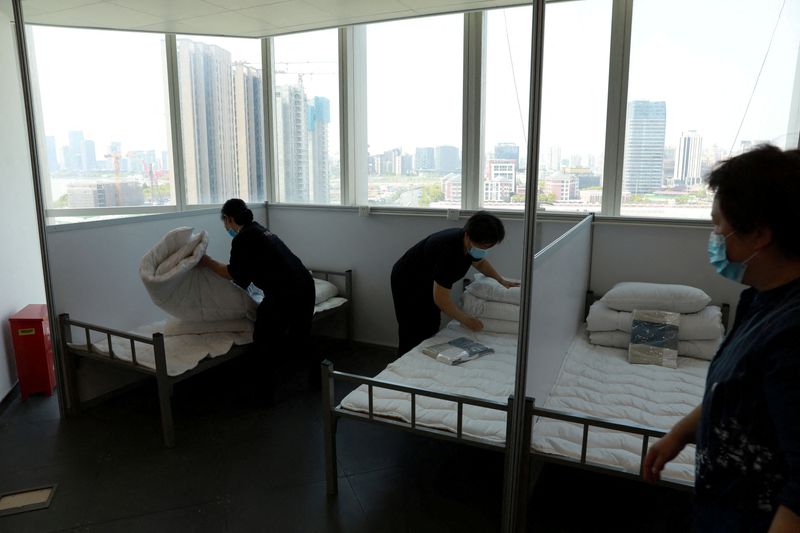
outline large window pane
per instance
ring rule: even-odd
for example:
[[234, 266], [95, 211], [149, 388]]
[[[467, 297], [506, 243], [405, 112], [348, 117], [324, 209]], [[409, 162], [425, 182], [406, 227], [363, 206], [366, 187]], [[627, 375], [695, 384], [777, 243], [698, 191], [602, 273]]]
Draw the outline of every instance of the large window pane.
[[369, 204], [408, 207], [449, 206], [460, 207], [461, 166], [463, 50], [463, 15], [458, 14], [368, 25], [367, 30], [367, 83]]
[[29, 28], [31, 39], [31, 65], [41, 113], [39, 127], [43, 130], [44, 142], [41, 159], [47, 208], [83, 208], [155, 206], [174, 205], [175, 199], [172, 171], [165, 66], [165, 43], [162, 35], [34, 26]]
[[667, 3], [654, 0], [637, 0], [634, 4], [623, 177], [622, 215], [709, 219], [711, 199], [702, 180], [716, 162], [766, 141], [786, 149], [796, 146], [798, 131], [790, 132], [792, 92], [798, 89], [797, 61], [800, 38], [800, 4], [781, 0], [710, 0], [702, 2], [679, 0]]
[[249, 201], [262, 201], [266, 198], [264, 125], [261, 45], [259, 39], [246, 39], [178, 36], [177, 40], [178, 72], [186, 201], [190, 204], [219, 204], [230, 198], [237, 197]]
[[[612, 0], [583, 0], [571, 2], [550, 3], [546, 5], [539, 174], [539, 206], [543, 211], [599, 211], [601, 203], [611, 15]], [[488, 208], [524, 209], [529, 98], [531, 31], [531, 6], [488, 11], [484, 171], [482, 177], [482, 205]]]
[[339, 139], [338, 38], [338, 31], [334, 29], [274, 38], [275, 100], [274, 117], [276, 136], [276, 158], [278, 177], [278, 201], [294, 203], [341, 204]]

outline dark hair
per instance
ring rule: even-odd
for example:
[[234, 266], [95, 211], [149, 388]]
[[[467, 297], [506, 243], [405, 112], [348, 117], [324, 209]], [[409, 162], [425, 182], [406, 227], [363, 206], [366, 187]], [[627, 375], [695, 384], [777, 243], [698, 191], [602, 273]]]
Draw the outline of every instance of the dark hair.
[[226, 200], [221, 210], [221, 217], [227, 216], [232, 218], [237, 225], [243, 226], [253, 221], [253, 214], [244, 201], [237, 198]]
[[786, 258], [800, 258], [800, 233], [798, 229], [798, 210], [797, 203], [800, 199], [800, 150], [783, 151], [772, 145], [762, 145], [753, 150], [727, 160], [715, 168], [706, 179], [710, 190], [714, 192], [719, 209], [735, 231], [745, 234], [762, 227], [771, 230], [774, 243]]
[[503, 224], [499, 218], [492, 214], [486, 211], [479, 211], [470, 217], [466, 223], [464, 229], [470, 240], [479, 244], [489, 244], [493, 245], [502, 241], [505, 236], [505, 232]]

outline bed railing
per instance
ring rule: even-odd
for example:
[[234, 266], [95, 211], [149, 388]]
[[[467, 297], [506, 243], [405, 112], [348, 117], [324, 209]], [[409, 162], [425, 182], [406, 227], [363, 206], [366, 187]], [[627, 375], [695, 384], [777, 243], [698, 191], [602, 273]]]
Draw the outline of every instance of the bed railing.
[[[475, 446], [501, 451], [505, 449], [505, 442], [492, 442], [471, 437], [463, 434], [463, 413], [465, 405], [500, 411], [506, 414], [506, 421], [510, 420], [508, 414], [512, 408], [514, 399], [510, 397], [507, 403], [460, 395], [420, 389], [415, 387], [334, 370], [333, 362], [326, 360], [321, 364], [322, 380], [323, 423], [325, 435], [325, 454], [327, 490], [329, 494], [336, 494], [338, 490], [338, 478], [336, 456], [336, 427], [339, 418], [349, 418], [390, 425], [414, 433], [432, 436], [440, 439], [467, 443]], [[422, 426], [417, 421], [417, 396], [442, 400], [455, 403], [457, 408], [456, 432]], [[374, 411], [374, 388], [393, 390], [410, 394], [411, 404], [411, 421], [407, 422], [378, 415]], [[368, 409], [366, 414], [335, 407], [335, 381], [348, 382], [367, 386]], [[510, 428], [506, 428], [507, 435]]]
[[[580, 460], [576, 460], [565, 456], [549, 454], [537, 451], [531, 448], [531, 455], [544, 461], [572, 465], [579, 464], [582, 468], [609, 473], [622, 477], [643, 480], [644, 472], [644, 462], [649, 446], [650, 438], [662, 438], [667, 432], [650, 427], [614, 422], [587, 415], [576, 415], [540, 407], [539, 408], [532, 401], [526, 417], [530, 422], [531, 428], [535, 427], [535, 418], [546, 418], [581, 425], [583, 429], [582, 433], [581, 450]], [[635, 474], [609, 465], [592, 463], [587, 460], [589, 428], [597, 428], [611, 430], [642, 437], [639, 472]], [[676, 480], [662, 480], [658, 483], [691, 491], [693, 483]]]

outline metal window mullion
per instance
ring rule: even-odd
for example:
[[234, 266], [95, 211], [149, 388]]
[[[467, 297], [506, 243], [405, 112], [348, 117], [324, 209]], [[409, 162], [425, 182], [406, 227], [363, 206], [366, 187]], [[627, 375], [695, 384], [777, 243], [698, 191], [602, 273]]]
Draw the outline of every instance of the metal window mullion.
[[486, 11], [464, 14], [463, 82], [462, 131], [462, 190], [461, 209], [480, 209], [481, 203], [484, 121], [486, 49]]
[[342, 205], [368, 205], [367, 140], [367, 96], [366, 65], [367, 57], [366, 26], [358, 25], [340, 28], [339, 33], [339, 85], [340, 117], [340, 158], [341, 201]]
[[185, 181], [184, 153], [182, 139], [182, 129], [180, 103], [180, 90], [178, 66], [177, 45], [175, 34], [165, 34], [167, 75], [172, 145], [172, 164], [176, 206], [177, 211], [184, 211], [187, 203]]
[[608, 92], [602, 199], [601, 214], [607, 216], [619, 216], [621, 211], [621, 202], [623, 186], [623, 166], [624, 160], [627, 100], [633, 4], [633, 0], [613, 0], [608, 82]]
[[274, 121], [275, 94], [274, 89], [274, 50], [272, 37], [261, 39], [261, 46], [263, 81], [262, 85], [264, 137], [265, 149], [265, 193], [267, 202], [274, 203], [279, 202], [278, 185], [277, 160], [276, 153], [277, 126]]

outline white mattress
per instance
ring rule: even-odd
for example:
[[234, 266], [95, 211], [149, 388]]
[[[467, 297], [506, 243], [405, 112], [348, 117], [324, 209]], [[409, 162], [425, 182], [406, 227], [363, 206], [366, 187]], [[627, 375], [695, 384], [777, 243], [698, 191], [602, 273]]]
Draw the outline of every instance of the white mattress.
[[[679, 357], [677, 370], [651, 365], [633, 365], [627, 362], [627, 350], [602, 347], [588, 343], [586, 333], [583, 328], [573, 341], [556, 383], [542, 407], [569, 413], [588, 415], [619, 423], [639, 425], [666, 431], [701, 402], [709, 361]], [[642, 437], [591, 427], [588, 436], [587, 462], [604, 465], [639, 474]], [[537, 451], [579, 459], [582, 436], [582, 426], [549, 419], [534, 420], [532, 447]], [[666, 466], [661, 478], [690, 483], [694, 480], [694, 446], [689, 446], [680, 453], [678, 457]]]
[[[625, 424], [633, 424], [666, 430], [700, 403], [709, 362], [679, 356], [677, 369], [646, 365], [632, 365], [627, 362], [626, 350], [601, 347], [589, 344], [583, 327], [570, 348], [555, 386], [543, 407], [579, 415], [589, 415]], [[420, 352], [422, 347], [471, 333], [456, 323], [450, 323], [447, 327], [389, 365], [375, 378], [424, 389], [488, 399], [504, 403], [513, 392], [517, 335], [475, 333], [476, 340], [495, 349], [494, 353], [458, 366], [449, 366], [436, 361]], [[638, 474], [642, 442], [640, 437], [598, 429], [589, 429], [587, 461]], [[532, 446], [536, 451], [579, 459], [582, 436], [582, 426], [552, 420], [538, 419], [534, 424]], [[500, 411], [464, 406], [463, 434], [474, 438], [494, 442], [505, 442], [506, 416]], [[456, 432], [457, 416], [455, 403], [417, 396], [417, 423], [422, 426]], [[392, 390], [373, 388], [373, 411], [375, 415], [410, 422], [410, 395]], [[691, 483], [694, 476], [694, 447], [687, 447], [665, 470], [663, 478]], [[368, 412], [367, 386], [361, 386], [344, 398], [339, 407], [362, 413]]]
[[[182, 374], [196, 367], [202, 359], [217, 357], [228, 353], [234, 345], [244, 345], [252, 342], [252, 330], [241, 332], [220, 332], [200, 334], [168, 336], [164, 337], [168, 376], [176, 376]], [[137, 363], [145, 367], [156, 370], [154, 351], [152, 345], [135, 342], [135, 348]], [[117, 337], [112, 337], [112, 345], [115, 357], [125, 361], [132, 361], [130, 341]], [[150, 338], [154, 332], [164, 331], [164, 321], [139, 327], [132, 333]], [[109, 355], [107, 337], [97, 342], [92, 342], [92, 350], [101, 355]], [[71, 343], [70, 346], [86, 350], [86, 344]]]
[[[425, 341], [392, 363], [376, 377], [382, 380], [408, 385], [428, 390], [494, 400], [505, 404], [513, 392], [517, 335], [479, 333], [474, 334], [456, 322], [452, 322], [435, 336]], [[421, 352], [422, 347], [444, 342], [458, 336], [473, 336], [480, 342], [495, 349], [495, 353], [490, 354], [457, 366], [450, 366], [437, 361]], [[462, 430], [464, 435], [496, 443], [505, 441], [506, 420], [505, 413], [501, 411], [465, 405]], [[456, 432], [457, 424], [457, 407], [453, 402], [418, 396], [416, 402], [416, 418], [418, 425]], [[410, 394], [386, 389], [373, 388], [373, 411], [376, 415], [411, 422]], [[368, 395], [366, 386], [361, 386], [349, 394], [340, 404], [342, 408], [359, 412], [368, 412]]]
[[339, 307], [348, 301], [346, 298], [336, 296], [328, 299], [315, 305], [314, 314], [331, 309]]

